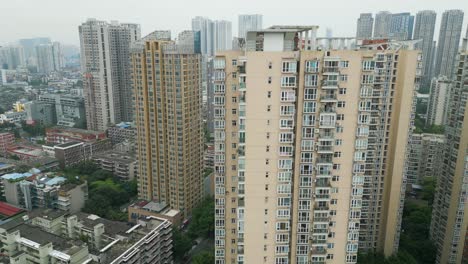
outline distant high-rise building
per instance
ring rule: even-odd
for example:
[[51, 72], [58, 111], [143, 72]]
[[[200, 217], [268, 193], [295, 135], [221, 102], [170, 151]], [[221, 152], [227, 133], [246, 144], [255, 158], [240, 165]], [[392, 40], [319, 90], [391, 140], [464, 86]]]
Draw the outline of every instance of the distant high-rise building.
[[372, 34], [374, 19], [372, 16], [372, 13], [361, 13], [360, 16], [357, 21], [357, 29], [356, 38], [359, 39], [368, 39], [372, 38]]
[[391, 15], [391, 19], [389, 33], [389, 38], [395, 40], [408, 40], [412, 39], [414, 23], [414, 16], [413, 16], [409, 13], [396, 13], [398, 14], [393, 14]]
[[416, 134], [416, 133], [411, 136], [410, 148], [408, 156], [408, 167], [406, 175], [407, 179], [407, 183], [414, 184], [422, 184], [426, 178], [427, 179], [435, 178], [440, 173], [440, 169], [442, 165], [442, 159], [440, 158], [443, 153], [442, 151], [445, 143], [445, 139], [444, 135], [432, 134]]
[[198, 16], [192, 19], [192, 30], [195, 31], [200, 31], [201, 53], [204, 55], [213, 55], [215, 50], [214, 45], [214, 41], [213, 39], [214, 35], [213, 30], [214, 32], [214, 26], [212, 20], [208, 19], [209, 18], [203, 17]]
[[397, 251], [404, 196], [407, 148], [411, 135], [415, 93], [420, 53], [414, 50], [313, 50], [316, 45], [316, 27], [275, 26], [261, 31], [247, 33], [247, 51], [230, 51], [218, 53], [214, 60], [214, 121], [215, 147], [214, 160], [215, 184], [215, 263], [340, 263], [356, 263], [358, 250], [379, 250], [390, 256]]
[[83, 75], [83, 79], [85, 98], [87, 127], [91, 130], [104, 130], [109, 126], [124, 121], [131, 121], [133, 117], [132, 92], [131, 82], [130, 57], [129, 52], [130, 44], [140, 38], [140, 26], [136, 24], [120, 24], [116, 22], [109, 23], [93, 19], [89, 19], [79, 27], [81, 50], [81, 66]]
[[413, 39], [422, 41], [416, 44], [417, 48], [422, 50], [422, 63], [423, 61], [422, 70], [422, 75], [421, 86], [425, 87], [429, 87], [432, 79], [433, 54], [435, 47], [433, 46], [434, 40], [434, 34], [436, 19], [436, 12], [431, 10], [426, 10], [416, 13], [416, 21], [414, 31], [414, 35]]
[[434, 76], [436, 77], [442, 75], [451, 78], [453, 73], [453, 69], [455, 61], [456, 56], [459, 48], [464, 15], [463, 11], [459, 10], [448, 10], [443, 13], [439, 34], [438, 46], [434, 68]]
[[452, 80], [444, 76], [441, 76], [433, 79], [430, 88], [430, 97], [428, 103], [427, 110], [426, 125], [445, 125], [450, 105], [450, 96], [452, 84]]
[[333, 36], [333, 32], [331, 28], [326, 28], [326, 34], [325, 34], [327, 38], [332, 38]]
[[35, 47], [39, 45], [46, 44], [50, 44], [52, 40], [48, 37], [37, 37], [39, 38], [21, 39], [19, 40], [19, 44], [23, 47], [24, 51], [25, 62], [26, 61], [30, 63], [31, 63], [31, 61], [35, 59], [36, 54]]
[[54, 71], [55, 69], [54, 65], [53, 46], [50, 44], [42, 44], [35, 47], [36, 52], [37, 64], [37, 69], [39, 73], [49, 74], [49, 73]]
[[65, 66], [63, 50], [62, 49], [62, 45], [58, 42], [53, 42], [52, 45], [52, 51], [54, 66], [55, 71], [59, 71]]
[[388, 38], [389, 34], [391, 21], [392, 15], [390, 12], [384, 11], [380, 11], [382, 12], [377, 13], [375, 17], [374, 32], [373, 38]]
[[[468, 91], [467, 87], [468, 77], [468, 51], [464, 50], [458, 55], [453, 64], [455, 68], [452, 88], [450, 94], [450, 107], [445, 129], [446, 142], [444, 149], [444, 154], [439, 157], [442, 159], [442, 167], [438, 178], [433, 205], [431, 226], [430, 233], [437, 249], [436, 264], [447, 264], [466, 263], [468, 254], [466, 245], [468, 216], [466, 202], [468, 199], [468, 189], [467, 185], [468, 179]], [[445, 19], [441, 22], [448, 25], [447, 20], [460, 20], [459, 11], [456, 17], [451, 17], [452, 10], [444, 13]]]
[[261, 30], [263, 25], [262, 23], [263, 17], [261, 14], [254, 14], [252, 15], [239, 15], [238, 18], [238, 35], [237, 37], [246, 39], [245, 38], [248, 31], [252, 31]]
[[11, 70], [15, 69], [19, 66], [24, 66], [25, 64], [25, 59], [23, 47], [19, 46], [9, 46], [5, 47], [0, 47], [0, 68], [11, 69]]
[[140, 198], [165, 203], [178, 210], [182, 211], [186, 217], [190, 215], [192, 209], [198, 205], [203, 196], [202, 182], [203, 160], [202, 106], [201, 71], [201, 53], [193, 52], [199, 48], [189, 46], [189, 40], [194, 39], [194, 46], [200, 45], [196, 37], [200, 32], [186, 31], [179, 35], [178, 42], [156, 39], [150, 36], [146, 37], [132, 45], [131, 56], [133, 83], [135, 98], [135, 121], [137, 133], [138, 185], [138, 194]]
[[213, 22], [214, 24], [214, 31], [213, 29], [214, 35], [213, 39], [214, 41], [214, 48], [215, 52], [229, 50], [233, 49], [232, 48], [232, 39], [233, 41], [232, 32], [232, 23], [229, 21], [222, 20], [218, 20]]

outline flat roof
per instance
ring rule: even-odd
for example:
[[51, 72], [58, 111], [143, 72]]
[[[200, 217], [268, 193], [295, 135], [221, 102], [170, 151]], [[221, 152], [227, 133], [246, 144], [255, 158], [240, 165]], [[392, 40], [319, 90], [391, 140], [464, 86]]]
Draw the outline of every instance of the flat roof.
[[14, 173], [6, 174], [0, 177], [3, 179], [10, 180], [15, 180], [23, 178], [26, 178], [31, 176], [34, 175], [28, 172], [26, 173]]
[[23, 211], [22, 209], [15, 207], [9, 204], [4, 202], [0, 202], [0, 214], [4, 215], [9, 217], [17, 214]]

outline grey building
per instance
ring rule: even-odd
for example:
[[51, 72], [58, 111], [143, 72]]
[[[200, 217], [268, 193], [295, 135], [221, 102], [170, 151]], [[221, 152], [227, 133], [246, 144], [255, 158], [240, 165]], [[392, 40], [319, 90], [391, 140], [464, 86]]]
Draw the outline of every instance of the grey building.
[[408, 40], [412, 39], [414, 23], [414, 18], [411, 14], [406, 12], [407, 13], [402, 13], [392, 14], [391, 19], [389, 33], [389, 38], [395, 40]]
[[38, 103], [52, 105], [55, 110], [55, 124], [62, 126], [84, 128], [86, 125], [86, 116], [85, 112], [84, 99], [80, 97], [68, 95], [50, 94], [43, 94], [45, 95], [40, 95], [37, 101]]
[[452, 84], [452, 80], [444, 76], [440, 76], [432, 80], [430, 88], [430, 97], [428, 103], [427, 110], [426, 125], [445, 125], [447, 120], [447, 116], [449, 111], [450, 95]]
[[25, 65], [25, 57], [23, 48], [20, 46], [8, 46], [6, 47], [0, 47], [0, 68], [4, 69], [2, 68], [13, 70], [17, 68], [18, 66], [22, 66]]
[[24, 51], [25, 60], [29, 62], [34, 58], [36, 54], [35, 51], [35, 47], [39, 45], [45, 44], [49, 44], [51, 43], [51, 39], [47, 37], [37, 37], [39, 38], [21, 39], [19, 40], [19, 44], [23, 47]]
[[39, 123], [42, 125], [55, 125], [57, 122], [57, 117], [55, 104], [51, 104], [39, 101], [33, 101], [25, 104], [25, 110], [27, 114], [27, 120], [31, 120]]
[[213, 55], [215, 50], [214, 46], [214, 42], [213, 38], [214, 34], [214, 27], [213, 22], [209, 18], [197, 16], [198, 17], [193, 18], [192, 21], [192, 30], [195, 31], [200, 31], [201, 47], [201, 54], [206, 55]]
[[372, 34], [373, 28], [374, 18], [372, 17], [372, 13], [361, 13], [360, 16], [357, 21], [357, 29], [356, 38], [359, 39], [368, 39], [372, 38]]
[[376, 14], [375, 19], [374, 29], [374, 33], [373, 37], [376, 38], [388, 38], [390, 29], [390, 26], [392, 15], [390, 12], [386, 11], [381, 11]]
[[444, 135], [432, 134], [412, 134], [409, 148], [407, 176], [407, 183], [416, 184], [424, 183], [424, 179], [435, 177], [440, 173], [440, 169], [442, 165], [442, 161], [441, 157], [443, 148], [445, 143], [445, 139]]
[[416, 44], [416, 48], [421, 49], [422, 51], [422, 75], [421, 86], [425, 88], [430, 86], [431, 79], [432, 77], [433, 55], [435, 49], [434, 42], [434, 34], [436, 19], [436, 12], [431, 10], [426, 10], [420, 11], [416, 14], [416, 19], [414, 31], [414, 35], [413, 39], [422, 41]]
[[81, 46], [81, 64], [83, 77], [87, 124], [87, 128], [93, 130], [104, 130], [111, 125], [124, 121], [131, 121], [133, 117], [132, 95], [129, 52], [130, 44], [140, 38], [140, 26], [136, 24], [120, 24], [114, 21], [110, 23], [93, 19], [89, 19], [79, 27], [80, 40]]
[[246, 39], [246, 35], [248, 31], [254, 31], [261, 30], [263, 25], [262, 24], [263, 16], [260, 14], [254, 14], [248, 15], [250, 14], [246, 14], [242, 15], [238, 15], [238, 37]]
[[448, 10], [443, 13], [441, 23], [439, 35], [438, 45], [434, 69], [434, 76], [438, 76], [442, 75], [451, 78], [453, 71], [455, 60], [459, 47], [463, 22], [464, 13], [460, 10]]

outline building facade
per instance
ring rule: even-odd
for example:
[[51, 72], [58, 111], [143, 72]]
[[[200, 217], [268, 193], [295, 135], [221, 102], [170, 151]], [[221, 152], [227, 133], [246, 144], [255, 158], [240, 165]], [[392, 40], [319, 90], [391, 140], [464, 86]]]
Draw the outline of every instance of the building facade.
[[445, 125], [450, 105], [450, 98], [452, 83], [450, 79], [444, 76], [440, 76], [432, 80], [430, 92], [430, 97], [428, 103], [427, 110], [426, 125]]
[[169, 204], [172, 208], [182, 211], [185, 217], [189, 216], [192, 209], [198, 205], [202, 198], [203, 144], [202, 122], [201, 55], [193, 52], [194, 48], [186, 49], [186, 43], [181, 46], [172, 41], [163, 41], [148, 37], [137, 43], [132, 48], [132, 64], [134, 89], [136, 108], [137, 148], [138, 168], [139, 175], [138, 182], [138, 192], [140, 198]]
[[248, 31], [254, 31], [261, 30], [263, 26], [263, 15], [259, 14], [246, 14], [242, 15], [238, 15], [238, 38], [244, 38], [245, 40]]
[[453, 73], [454, 65], [455, 67], [456, 56], [459, 48], [464, 15], [463, 11], [459, 10], [448, 10], [443, 13], [440, 27], [437, 51], [434, 68], [434, 77], [443, 76], [451, 78]]
[[[417, 51], [398, 49], [352, 51], [347, 50], [315, 51], [304, 43], [314, 43], [315, 27], [286, 27], [276, 26], [247, 36], [247, 52], [235, 51], [219, 53], [214, 60], [215, 184], [215, 263], [356, 263], [358, 250], [379, 250], [390, 256], [397, 251], [406, 179], [406, 156], [414, 115], [414, 95], [418, 80], [417, 67], [420, 56]], [[248, 39], [263, 35], [263, 42]], [[248, 45], [252, 41], [258, 45]]]
[[443, 158], [443, 164], [438, 179], [433, 206], [431, 226], [431, 236], [434, 241], [437, 248], [437, 256], [436, 263], [462, 263], [462, 259], [466, 234], [466, 227], [468, 222], [468, 218], [465, 213], [467, 196], [468, 165], [468, 125], [466, 118], [468, 114], [468, 52], [465, 50], [458, 55], [455, 65], [454, 82], [450, 94], [450, 104], [446, 126], [446, 141]]
[[429, 10], [425, 10], [423, 11], [419, 11], [416, 15], [416, 19], [414, 31], [414, 35], [413, 39], [422, 41], [416, 44], [417, 48], [422, 50], [423, 62], [422, 68], [421, 87], [429, 87], [431, 82], [432, 77], [433, 55], [435, 46], [433, 46], [434, 42], [434, 33], [437, 13], [435, 11]]
[[425, 179], [435, 178], [439, 175], [442, 164], [441, 155], [444, 153], [442, 152], [445, 142], [445, 138], [443, 135], [433, 134], [415, 134], [412, 135], [408, 160], [407, 183], [410, 184], [423, 184]]
[[140, 27], [136, 24], [120, 24], [116, 22], [109, 23], [93, 19], [89, 19], [79, 27], [81, 54], [81, 65], [83, 77], [86, 110], [87, 128], [93, 130], [104, 130], [109, 126], [124, 121], [131, 121], [133, 116], [132, 93], [130, 67], [129, 63], [130, 59], [129, 54], [130, 44], [140, 38]]
[[373, 27], [374, 19], [372, 15], [372, 13], [361, 13], [360, 16], [357, 21], [357, 29], [356, 38], [359, 39], [368, 39], [372, 38]]
[[386, 11], [381, 11], [376, 14], [375, 19], [374, 32], [373, 37], [377, 39], [385, 39], [389, 37], [390, 26], [391, 22], [392, 15], [390, 12]]
[[395, 40], [408, 40], [412, 39], [413, 34], [414, 20], [414, 16], [413, 16], [409, 13], [400, 13], [396, 14], [391, 14], [391, 19], [389, 33], [389, 38]]

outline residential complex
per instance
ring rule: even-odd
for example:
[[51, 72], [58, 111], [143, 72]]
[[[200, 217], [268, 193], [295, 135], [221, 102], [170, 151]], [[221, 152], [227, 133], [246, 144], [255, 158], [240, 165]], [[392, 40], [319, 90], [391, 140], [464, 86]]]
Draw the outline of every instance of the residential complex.
[[357, 29], [356, 38], [359, 39], [371, 39], [372, 37], [374, 19], [372, 15], [372, 13], [362, 13], [357, 21]]
[[441, 156], [443, 155], [443, 149], [445, 145], [445, 138], [443, 135], [422, 133], [424, 134], [418, 134], [414, 133], [411, 138], [410, 148], [408, 158], [407, 183], [412, 184], [423, 184], [425, 179], [435, 178], [439, 175], [442, 164]]
[[131, 84], [130, 59], [129, 51], [131, 43], [140, 39], [140, 26], [136, 24], [120, 24], [116, 22], [109, 23], [93, 19], [89, 19], [79, 27], [80, 42], [81, 48], [81, 66], [83, 77], [86, 111], [87, 128], [91, 130], [104, 130], [111, 125], [124, 121], [132, 121], [133, 117], [132, 90]]
[[433, 78], [431, 85], [430, 96], [427, 107], [426, 125], [445, 125], [450, 105], [450, 98], [452, 83], [450, 79], [444, 76]]
[[448, 10], [443, 13], [440, 27], [437, 51], [434, 68], [434, 77], [445, 76], [450, 78], [452, 75], [456, 60], [456, 56], [459, 48], [464, 15], [463, 11], [459, 10]]
[[375, 19], [374, 32], [373, 37], [377, 39], [381, 39], [379, 38], [385, 39], [389, 37], [390, 25], [392, 17], [391, 13], [387, 11], [381, 11], [376, 14]]
[[218, 51], [229, 50], [232, 48], [232, 24], [230, 21], [222, 20], [212, 20], [208, 18], [198, 16], [192, 19], [192, 31], [200, 32], [200, 46], [201, 54], [205, 55], [212, 56]]
[[[131, 55], [135, 101], [136, 108], [135, 112], [136, 138], [138, 166], [138, 193], [140, 198], [150, 201], [164, 202], [174, 209], [180, 210], [185, 217], [189, 216], [192, 209], [200, 203], [203, 196], [202, 189], [203, 153], [201, 75], [201, 55], [193, 50], [199, 50], [200, 42], [194, 41], [191, 48], [186, 41], [182, 43], [165, 40], [159, 40], [153, 36], [149, 35], [133, 45]], [[180, 34], [188, 35], [188, 31]]]
[[430, 86], [432, 73], [433, 59], [434, 61], [433, 55], [436, 48], [434, 44], [434, 34], [436, 19], [436, 12], [431, 10], [426, 10], [420, 11], [416, 14], [416, 20], [414, 30], [414, 34], [413, 39], [422, 41], [416, 44], [417, 48], [422, 50], [422, 63], [423, 63], [422, 67], [421, 86], [428, 87]]
[[393, 44], [380, 43], [377, 50], [368, 45], [360, 50], [316, 50], [316, 26], [276, 26], [247, 34], [247, 51], [218, 52], [214, 62], [215, 196], [215, 263], [356, 263], [358, 250], [378, 250], [390, 255], [397, 252], [406, 181], [406, 162], [414, 115], [414, 95], [419, 82], [418, 69], [422, 56], [405, 43]]
[[93, 263], [115, 264], [132, 263], [172, 263], [172, 246], [171, 223], [164, 219], [153, 217], [138, 220], [137, 224], [130, 226], [126, 223], [108, 220], [95, 215], [81, 213], [71, 214], [48, 210], [32, 212], [27, 218], [8, 219], [0, 224], [1, 243], [2, 249], [5, 253], [2, 260], [15, 264], [30, 263], [68, 263], [72, 264]]
[[246, 38], [248, 30], [249, 31], [254, 31], [261, 30], [263, 27], [263, 22], [262, 24], [263, 16], [260, 14], [244, 14], [238, 16], [238, 35], [236, 35], [240, 38]]
[[446, 141], [440, 173], [437, 177], [438, 178], [434, 201], [433, 205], [431, 227], [430, 234], [437, 248], [436, 264], [449, 264], [462, 263], [466, 262], [467, 250], [465, 243], [467, 232], [468, 215], [465, 211], [468, 194], [467, 186], [468, 178], [468, 123], [466, 119], [468, 115], [468, 52], [465, 48], [458, 56], [454, 64], [453, 84], [450, 93], [450, 102], [447, 120], [445, 130]]

